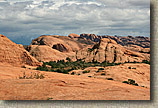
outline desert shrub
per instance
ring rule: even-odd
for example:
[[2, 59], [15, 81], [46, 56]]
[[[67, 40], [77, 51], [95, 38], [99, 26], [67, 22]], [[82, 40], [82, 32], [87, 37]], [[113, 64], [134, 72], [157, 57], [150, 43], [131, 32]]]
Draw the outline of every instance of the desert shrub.
[[132, 79], [128, 79], [128, 81], [123, 81], [122, 83], [130, 84], [133, 85], [138, 86], [138, 84], [134, 82], [136, 81]]
[[75, 73], [76, 72], [72, 72], [71, 75], [74, 75]]
[[91, 78], [93, 76], [87, 76]]
[[39, 78], [42, 79], [44, 79], [44, 77], [45, 79], [44, 74], [40, 74]]
[[97, 70], [104, 70], [104, 68], [100, 68]]
[[105, 78], [108, 80], [115, 80], [112, 78]]
[[101, 73], [101, 75], [105, 75], [105, 73]]
[[83, 73], [84, 74], [85, 73], [89, 73], [90, 71], [91, 70], [86, 71], [88, 70], [84, 70]]
[[54, 98], [48, 97], [47, 100], [52, 100]]
[[130, 67], [128, 67], [128, 69], [133, 69]]
[[150, 64], [150, 62], [146, 60], [143, 60], [142, 63]]
[[96, 73], [100, 72], [101, 71], [97, 70]]
[[36, 73], [32, 73], [31, 71], [31, 75], [27, 75], [26, 76], [25, 71], [22, 76], [19, 76], [19, 79], [44, 79], [45, 78], [44, 74]]
[[71, 70], [67, 69], [69, 70], [62, 69], [58, 69], [54, 71], [56, 72], [66, 74], [70, 74], [68, 72], [72, 70], [70, 69]]
[[[113, 66], [118, 65], [114, 63], [110, 63], [105, 61], [101, 63], [100, 63], [97, 61], [93, 60], [92, 62], [87, 62], [89, 63], [86, 62], [82, 59], [77, 59], [77, 61], [71, 61], [71, 60], [68, 56], [67, 59], [66, 57], [67, 61], [66, 63], [64, 60], [53, 61], [47, 62], [43, 62], [43, 65], [36, 68], [36, 70], [46, 71], [55, 72], [67, 74], [71, 71], [73, 70], [77, 70], [79, 69], [83, 70], [88, 67], [102, 66], [106, 67], [107, 66]], [[98, 69], [98, 70], [102, 70], [105, 68], [100, 68], [102, 69]], [[48, 69], [47, 67], [50, 66], [52, 67]], [[83, 73], [88, 73], [90, 72], [86, 72], [86, 71]]]
[[71, 62], [71, 59], [68, 57], [65, 59], [69, 62]]
[[47, 71], [48, 71], [48, 68], [44, 66], [45, 67], [41, 66], [43, 67], [39, 66], [41, 67], [37, 67], [36, 70]]
[[134, 66], [132, 69], [136, 69]]
[[135, 83], [131, 85], [139, 86], [137, 83]]
[[129, 84], [135, 84], [135, 80], [129, 79], [128, 80]]
[[123, 83], [130, 84], [128, 83], [130, 82], [126, 81], [121, 82]]

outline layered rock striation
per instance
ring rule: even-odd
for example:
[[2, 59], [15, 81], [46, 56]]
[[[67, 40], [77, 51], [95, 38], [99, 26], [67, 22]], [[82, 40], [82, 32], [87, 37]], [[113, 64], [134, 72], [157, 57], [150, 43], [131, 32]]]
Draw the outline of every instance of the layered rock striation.
[[117, 43], [116, 41], [109, 38], [104, 38], [102, 39], [101, 39], [99, 43], [95, 44], [92, 48], [84, 48], [76, 53], [76, 59], [86, 60], [84, 61], [89, 62], [95, 61], [100, 62], [118, 63], [133, 62], [143, 62], [141, 61], [146, 60], [150, 61], [150, 54], [137, 52], [135, 51], [131, 51], [133, 50], [128, 49], [125, 47], [118, 44]]
[[5, 36], [0, 34], [0, 63], [9, 64], [15, 66], [21, 66], [23, 65], [38, 66], [42, 64], [37, 61], [39, 60], [37, 60], [33, 57], [32, 57], [28, 51], [26, 51], [22, 45], [19, 45], [15, 43], [10, 40]]

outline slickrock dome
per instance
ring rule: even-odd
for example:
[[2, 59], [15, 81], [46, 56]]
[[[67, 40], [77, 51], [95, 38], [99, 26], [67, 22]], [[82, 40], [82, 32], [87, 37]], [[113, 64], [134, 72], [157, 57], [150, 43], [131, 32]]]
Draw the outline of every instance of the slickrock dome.
[[31, 45], [46, 45], [61, 52], [69, 52], [76, 51], [82, 48], [82, 45], [71, 39], [69, 37], [63, 36], [49, 35], [51, 36], [41, 36], [37, 38], [32, 41]]
[[50, 61], [54, 61], [66, 59], [67, 55], [66, 54], [52, 48], [46, 45], [31, 45], [30, 48], [31, 46], [30, 54], [36, 58], [37, 60], [42, 61], [49, 62]]
[[10, 40], [5, 36], [0, 34], [0, 63], [11, 64], [9, 65], [17, 66], [28, 65], [33, 66], [37, 66], [42, 64], [28, 53], [22, 46], [15, 43]]

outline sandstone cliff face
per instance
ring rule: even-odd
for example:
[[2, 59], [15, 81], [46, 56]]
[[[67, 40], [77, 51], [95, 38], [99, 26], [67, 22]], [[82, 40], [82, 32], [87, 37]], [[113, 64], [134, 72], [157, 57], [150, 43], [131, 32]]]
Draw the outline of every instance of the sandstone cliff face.
[[19, 66], [26, 65], [37, 66], [42, 64], [40, 63], [25, 50], [22, 46], [23, 45], [18, 45], [13, 42], [10, 40], [5, 36], [0, 34], [0, 63], [10, 64], [14, 66]]
[[[130, 40], [137, 38], [131, 36], [125, 37], [121, 37], [121, 39], [117, 39], [119, 38], [115, 36], [114, 37], [108, 36], [109, 37], [103, 36], [97, 36], [94, 34], [82, 34], [79, 36], [76, 34], [71, 34], [68, 36], [70, 37], [62, 36], [55, 35], [51, 36], [41, 36], [38, 38], [33, 40], [31, 44], [33, 44], [26, 48], [30, 53], [33, 56], [38, 60], [43, 61], [50, 61], [65, 60], [67, 56], [68, 57], [69, 57], [74, 61], [78, 59], [82, 59], [88, 62], [94, 61], [103, 62], [105, 61], [110, 63], [114, 62], [117, 63], [132, 62], [136, 61], [137, 62], [142, 62], [142, 60], [146, 60], [150, 61], [150, 48], [144, 48], [140, 46], [131, 44], [128, 44], [123, 46], [119, 43], [122, 42], [126, 43], [129, 38], [132, 39]], [[142, 40], [142, 39], [146, 39], [148, 38], [136, 37]], [[101, 41], [98, 44], [97, 41]]]
[[73, 53], [64, 53], [50, 47], [46, 45], [31, 45], [30, 48], [31, 46], [30, 53], [30, 54], [36, 58], [37, 60], [42, 61], [49, 62], [50, 61], [65, 60], [67, 56], [68, 58], [69, 55], [73, 55], [76, 53], [71, 52]]
[[[33, 40], [30, 46], [27, 47], [27, 49], [33, 57], [34, 56], [37, 60], [42, 61], [46, 61], [44, 62], [53, 61], [62, 60], [66, 60], [67, 57], [74, 56], [76, 51], [77, 51], [83, 48], [84, 47], [83, 44], [80, 43], [75, 40], [71, 39], [70, 37], [62, 36], [53, 35], [51, 36], [41, 36], [38, 38]], [[73, 35], [75, 34], [70, 34]]]
[[33, 40], [31, 44], [34, 45], [46, 45], [52, 48], [53, 49], [55, 49], [61, 52], [74, 52], [82, 48], [83, 48], [82, 44], [79, 43], [74, 40], [73, 40], [68, 37], [64, 36], [59, 36], [53, 35], [51, 36], [41, 36], [38, 38]]
[[142, 53], [130, 50], [129, 50], [126, 48], [118, 44], [117, 43], [117, 42], [111, 39], [106, 38], [102, 38], [104, 39], [101, 39], [99, 43], [94, 45], [93, 48], [84, 48], [76, 53], [76, 59], [81, 59], [86, 61], [87, 62], [95, 61], [102, 62], [107, 61], [105, 62], [114, 63], [112, 62], [117, 63], [132, 62], [136, 61], [137, 62], [142, 62], [142, 60], [146, 60], [150, 61], [150, 54]]

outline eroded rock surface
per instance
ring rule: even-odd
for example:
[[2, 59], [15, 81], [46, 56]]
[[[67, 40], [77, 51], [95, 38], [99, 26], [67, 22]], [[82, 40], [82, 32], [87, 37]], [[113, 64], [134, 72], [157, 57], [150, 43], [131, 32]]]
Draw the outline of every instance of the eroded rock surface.
[[54, 61], [66, 59], [67, 55], [68, 57], [67, 53], [63, 53], [46, 45], [31, 45], [31, 47], [30, 54], [36, 58], [37, 60], [42, 61], [49, 62], [50, 61]]
[[19, 45], [15, 43], [10, 40], [5, 36], [4, 35], [0, 35], [0, 63], [5, 63], [10, 64], [14, 66], [19, 66], [26, 65], [37, 66], [42, 64], [37, 61], [39, 60], [37, 60], [29, 54], [30, 53], [26, 51], [22, 46], [23, 45]]
[[40, 36], [40, 37], [33, 40], [31, 44], [32, 45], [46, 45], [54, 49], [58, 50], [62, 52], [69, 52], [73, 51], [73, 52], [78, 50], [82, 48], [83, 47], [82, 44], [79, 43], [73, 40], [68, 37], [64, 36], [60, 36], [53, 35], [49, 36]]
[[145, 48], [150, 48], [150, 37], [136, 36], [137, 37], [129, 36], [125, 36], [127, 37], [121, 36], [110, 36], [102, 35], [104, 36], [97, 35], [97, 36], [94, 34], [80, 34], [80, 38], [81, 36], [82, 38], [96, 42], [98, 42], [101, 40], [99, 39], [105, 38], [109, 38], [116, 41], [117, 43], [123, 46], [133, 45], [137, 45], [142, 47]]
[[118, 44], [117, 43], [116, 41], [111, 39], [106, 38], [102, 38], [104, 39], [101, 39], [99, 43], [94, 45], [92, 48], [84, 48], [76, 53], [76, 59], [81, 59], [87, 61], [85, 62], [90, 62], [94, 61], [103, 62], [105, 61], [111, 63], [116, 63], [133, 62], [142, 62], [142, 60], [146, 60], [150, 61], [150, 54], [142, 53], [130, 50], [125, 47]]

